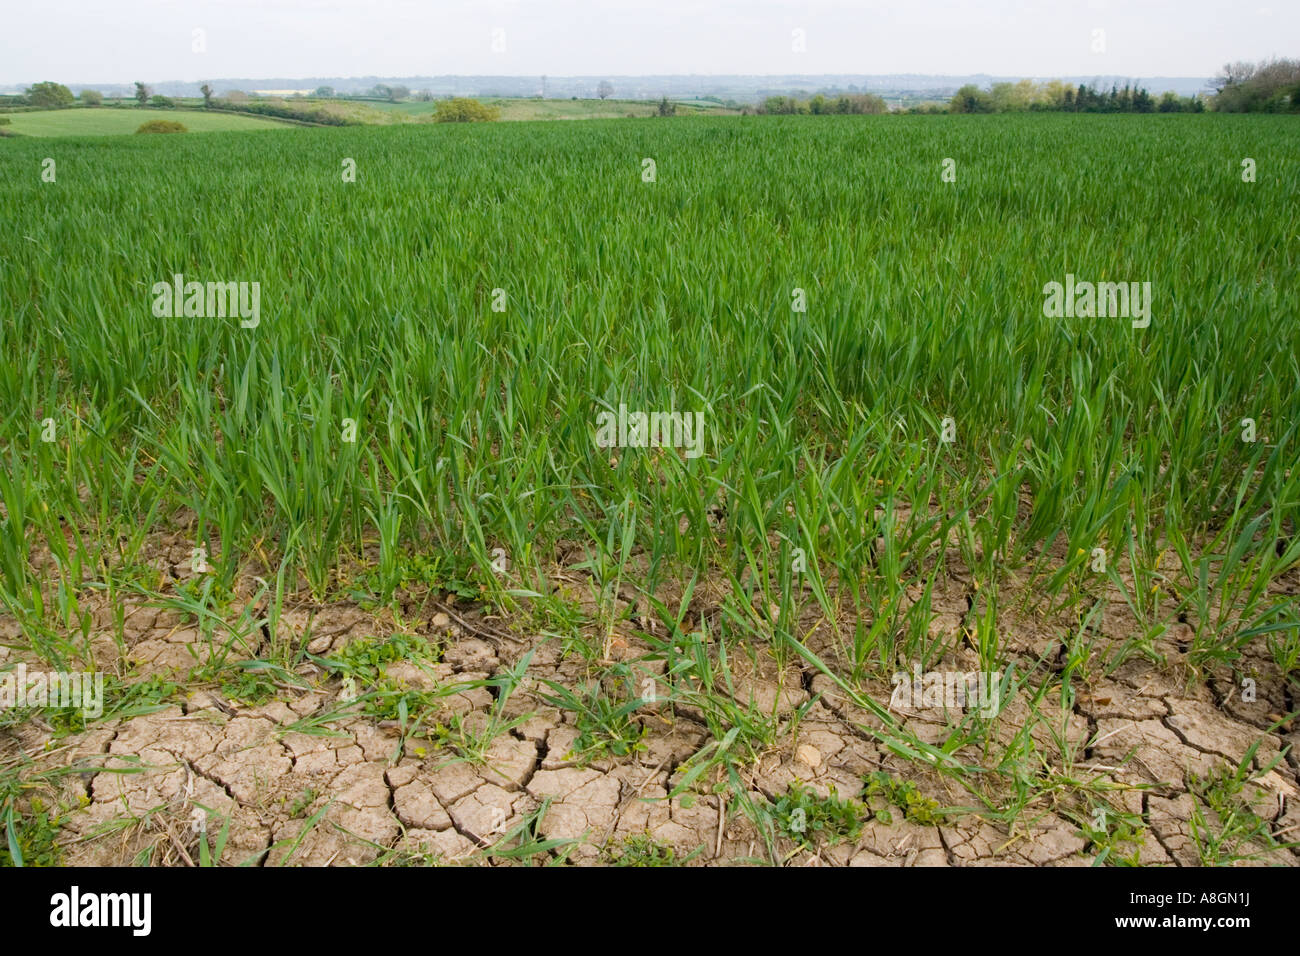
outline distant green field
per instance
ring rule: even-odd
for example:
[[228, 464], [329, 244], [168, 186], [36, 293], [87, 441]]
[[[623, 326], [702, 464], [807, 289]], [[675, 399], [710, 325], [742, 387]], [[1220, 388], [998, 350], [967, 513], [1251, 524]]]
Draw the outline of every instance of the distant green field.
[[342, 101], [346, 102], [358, 102], [366, 107], [378, 110], [412, 116], [427, 115], [432, 115], [434, 108], [434, 103], [425, 101], [417, 101], [389, 102], [372, 100], [364, 101]]
[[[647, 117], [656, 113], [656, 103], [636, 100], [616, 100], [581, 99], [577, 100], [515, 98], [492, 98], [483, 100], [502, 108], [501, 120], [595, 119], [600, 118]], [[691, 115], [704, 114], [719, 115], [728, 111], [711, 105], [677, 102], [677, 115]]]
[[286, 124], [258, 117], [184, 110], [157, 110], [98, 108], [58, 110], [7, 114], [12, 122], [7, 128], [22, 136], [43, 137], [131, 134], [144, 122], [154, 119], [166, 119], [183, 123], [192, 132], [203, 132], [284, 128]]
[[[550, 120], [643, 117], [655, 115], [656, 103], [638, 100], [560, 99], [544, 99], [513, 97], [479, 97], [481, 102], [500, 107], [502, 120]], [[394, 103], [366, 101], [365, 106], [415, 119], [433, 115], [437, 103], [413, 101]], [[730, 112], [711, 103], [695, 102], [677, 102], [678, 114], [693, 115], [698, 113], [719, 114]]]
[[[42, 137], [134, 134], [139, 125], [151, 119], [167, 119], [181, 122], [192, 132], [235, 131], [254, 129], [283, 128], [286, 124], [273, 118], [202, 110], [144, 110], [131, 107], [57, 110], [6, 114], [12, 123], [5, 128], [21, 136]], [[648, 101], [583, 99], [577, 100], [518, 98], [483, 98], [483, 102], [499, 107], [504, 121], [598, 119], [653, 116], [657, 105]], [[332, 113], [364, 125], [379, 125], [431, 121], [437, 108], [434, 102], [407, 101], [398, 103], [344, 100], [302, 100], [302, 106], [324, 106]], [[707, 103], [677, 102], [677, 115], [723, 115], [733, 111]]]

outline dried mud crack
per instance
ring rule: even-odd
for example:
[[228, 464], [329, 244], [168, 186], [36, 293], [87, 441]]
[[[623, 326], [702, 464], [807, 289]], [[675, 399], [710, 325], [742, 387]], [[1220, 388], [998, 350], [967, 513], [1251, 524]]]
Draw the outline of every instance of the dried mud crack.
[[[1231, 809], [1234, 828], [1217, 835], [1239, 864], [1296, 865], [1300, 824], [1293, 728], [1278, 721], [1292, 700], [1286, 682], [1270, 678], [1261, 654], [1250, 659], [1259, 694], [1243, 698], [1235, 673], [1190, 682], [1179, 666], [1137, 654], [1082, 683], [1065, 684], [1072, 662], [1049, 622], [1029, 618], [1006, 635], [1006, 652], [1024, 677], [991, 718], [973, 707], [899, 706], [894, 685], [870, 673], [849, 677], [850, 648], [816, 618], [798, 622], [807, 643], [837, 678], [778, 644], [727, 653], [711, 642], [687, 661], [664, 635], [623, 622], [591, 644], [611, 653], [583, 658], [443, 601], [426, 601], [395, 616], [350, 605], [285, 607], [277, 635], [257, 629], [254, 645], [219, 648], [230, 659], [248, 661], [278, 644], [302, 648], [301, 665], [245, 700], [233, 688], [194, 680], [215, 645], [175, 611], [131, 605], [119, 672], [172, 689], [144, 707], [64, 733], [35, 718], [0, 730], [2, 754], [40, 770], [67, 770], [39, 792], [61, 808], [60, 851], [68, 864], [194, 864], [218, 827], [229, 830], [223, 864], [287, 865], [607, 863], [643, 857], [696, 865], [768, 864], [861, 866], [1089, 865], [1101, 855], [1154, 866], [1207, 863], [1203, 834], [1225, 826], [1220, 813]], [[930, 628], [946, 649], [930, 667], [974, 670], [977, 648], [965, 635], [978, 602], [972, 589], [955, 586], [936, 600]], [[847, 805], [861, 825], [808, 837], [784, 808], [797, 793], [807, 814]], [[953, 767], [1015, 765], [1034, 782], [1022, 800], [1006, 775], [985, 772], [967, 778], [924, 757], [926, 747], [947, 754]], [[1172, 632], [1156, 650], [1175, 663], [1186, 635]], [[615, 704], [649, 694], [619, 722]], [[104, 635], [91, 641], [109, 658], [118, 646]], [[95, 619], [107, 627], [113, 611], [105, 604]], [[36, 659], [11, 648], [8, 662]]]

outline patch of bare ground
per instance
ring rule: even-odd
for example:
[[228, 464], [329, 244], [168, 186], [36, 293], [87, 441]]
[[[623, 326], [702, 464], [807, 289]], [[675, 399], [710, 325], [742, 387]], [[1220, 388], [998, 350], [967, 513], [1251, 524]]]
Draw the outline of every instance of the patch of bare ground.
[[[219, 653], [229, 662], [264, 654], [272, 636], [257, 632], [224, 641], [180, 612], [130, 597], [119, 607], [88, 601], [93, 624], [84, 659], [127, 683], [158, 674], [176, 682], [181, 691], [155, 709], [91, 724], [84, 732], [62, 735], [35, 718], [0, 730], [0, 758], [26, 758], [33, 769], [77, 768], [48, 793], [65, 809], [59, 840], [67, 864], [197, 864], [200, 845], [229, 824], [223, 863], [262, 865], [456, 864], [509, 865], [520, 861], [499, 851], [525, 843], [543, 847], [523, 859], [605, 864], [626, 840], [648, 840], [694, 866], [751, 863], [854, 866], [1080, 865], [1091, 863], [1122, 816], [1134, 837], [1111, 852], [1150, 865], [1195, 865], [1203, 861], [1204, 832], [1220, 826], [1213, 782], [1241, 767], [1265, 773], [1238, 794], [1261, 824], [1234, 844], [1234, 858], [1275, 865], [1300, 863], [1292, 849], [1266, 847], [1263, 833], [1282, 843], [1300, 839], [1300, 804], [1291, 693], [1260, 642], [1247, 645], [1236, 668], [1190, 677], [1182, 651], [1190, 639], [1182, 624], [1160, 633], [1149, 653], [1117, 654], [1138, 626], [1124, 602], [1103, 593], [1093, 649], [1109, 665], [1063, 681], [1077, 619], [1009, 606], [1000, 640], [1022, 683], [995, 713], [899, 705], [884, 677], [861, 671], [846, 631], [808, 612], [799, 621], [805, 644], [840, 680], [786, 650], [760, 646], [730, 653], [711, 687], [691, 685], [697, 704], [667, 702], [683, 686], [654, 649], [663, 643], [644, 610], [602, 637], [599, 661], [564, 654], [558, 642], [515, 631], [471, 606], [437, 597], [374, 613], [352, 604], [288, 603], [273, 641], [290, 646], [294, 680], [275, 680], [270, 698], [248, 704], [193, 676]], [[936, 811], [928, 815], [865, 804], [858, 836], [801, 848], [763, 812], [796, 785], [823, 797], [860, 798], [865, 777], [884, 771]], [[381, 665], [390, 686], [426, 693], [429, 712], [409, 725], [350, 706], [342, 681], [318, 662], [360, 638], [381, 639], [399, 631], [421, 642], [428, 655]], [[657, 693], [630, 717], [637, 747], [578, 752], [586, 729], [575, 712], [555, 705], [554, 686], [580, 692], [595, 684], [616, 699], [634, 693], [608, 677], [615, 665], [626, 665], [632, 688], [653, 687]], [[939, 581], [929, 599], [930, 669], [972, 671], [980, 666], [970, 628], [973, 587], [959, 572]], [[727, 708], [750, 715], [767, 730], [738, 764], [742, 791], [721, 771], [703, 772], [686, 792], [673, 793], [712, 745]], [[899, 750], [899, 740], [928, 744], [986, 772], [965, 777]], [[13, 620], [2, 620], [4, 661], [36, 661]], [[159, 571], [183, 582], [188, 559], [179, 541], [158, 555]], [[721, 596], [700, 591], [687, 614], [696, 625]], [[532, 653], [521, 681], [511, 672]]]

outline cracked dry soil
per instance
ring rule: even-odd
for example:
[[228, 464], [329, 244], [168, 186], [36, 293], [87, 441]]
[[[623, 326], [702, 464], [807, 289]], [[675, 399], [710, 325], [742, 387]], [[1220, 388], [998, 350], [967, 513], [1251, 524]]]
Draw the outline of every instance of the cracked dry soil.
[[[781, 664], [767, 651], [731, 655], [732, 679], [713, 690], [771, 717], [775, 743], [745, 766], [747, 794], [760, 806], [776, 800], [797, 780], [822, 795], [857, 796], [867, 774], [883, 770], [954, 812], [920, 823], [904, 812], [869, 812], [858, 838], [802, 847], [780, 833], [769, 850], [753, 820], [712, 787], [721, 777], [705, 773], [688, 793], [670, 796], [692, 758], [713, 739], [705, 715], [687, 704], [646, 704], [636, 712], [644, 747], [624, 756], [577, 756], [575, 714], [547, 704], [547, 680], [574, 689], [591, 681], [591, 667], [549, 640], [508, 633], [478, 608], [455, 604], [456, 619], [415, 606], [402, 627], [430, 646], [429, 663], [393, 660], [384, 672], [398, 686], [438, 691], [439, 717], [470, 731], [488, 729], [497, 701], [486, 681], [532, 655], [527, 671], [499, 714], [501, 730], [474, 753], [360, 713], [339, 714], [341, 681], [310, 662], [298, 669], [303, 687], [278, 682], [275, 696], [253, 707], [186, 679], [215, 647], [176, 612], [132, 600], [125, 605], [125, 649], [112, 638], [113, 607], [96, 607], [92, 648], [99, 667], [114, 659], [131, 679], [158, 674], [179, 683], [184, 700], [151, 712], [93, 723], [83, 732], [61, 737], [37, 718], [0, 732], [0, 756], [26, 755], [36, 768], [78, 767], [47, 795], [63, 808], [59, 842], [65, 864], [129, 865], [152, 847], [151, 863], [196, 864], [199, 820], [211, 831], [230, 822], [224, 863], [315, 866], [405, 862], [484, 865], [516, 863], [486, 849], [523, 823], [537, 840], [572, 841], [532, 857], [604, 864], [625, 838], [648, 837], [691, 865], [760, 864], [858, 866], [1092, 865], [1101, 847], [1086, 826], [1100, 792], [1142, 835], [1122, 848], [1147, 865], [1199, 865], [1197, 832], [1222, 826], [1198, 783], [1245, 760], [1253, 768], [1275, 765], [1243, 797], [1278, 844], [1300, 838], [1295, 722], [1280, 722], [1295, 706], [1262, 645], [1248, 647], [1238, 669], [1257, 680], [1257, 700], [1244, 702], [1230, 673], [1191, 678], [1183, 661], [1191, 627], [1172, 628], [1159, 639], [1163, 664], [1136, 654], [1063, 699], [1058, 685], [1034, 705], [1027, 694], [1006, 701], [986, 739], [955, 750], [965, 761], [991, 767], [1018, 753], [1034, 788], [1018, 812], [991, 812], [948, 775], [889, 750], [874, 733], [882, 721], [849, 698], [834, 680], [796, 656]], [[399, 630], [392, 615], [338, 603], [287, 609], [279, 626], [316, 656], [335, 654], [354, 640]], [[1061, 670], [1058, 621], [1009, 617], [1003, 651], [1029, 674], [1050, 677]], [[968, 671], [976, 658], [959, 634], [969, 596], [958, 573], [935, 587], [930, 631], [947, 649], [938, 667]], [[636, 630], [620, 628], [610, 656], [659, 681], [665, 669]], [[893, 709], [903, 727], [926, 743], [943, 744], [963, 715]], [[805, 644], [837, 673], [844, 673], [846, 646], [824, 624], [810, 619]], [[1296, 866], [1298, 851], [1254, 840], [1237, 849], [1251, 864]], [[1118, 646], [1130, 625], [1120, 596], [1111, 594], [1098, 644]], [[24, 660], [16, 621], [0, 618], [0, 665]], [[865, 693], [887, 706], [890, 685], [867, 681]]]

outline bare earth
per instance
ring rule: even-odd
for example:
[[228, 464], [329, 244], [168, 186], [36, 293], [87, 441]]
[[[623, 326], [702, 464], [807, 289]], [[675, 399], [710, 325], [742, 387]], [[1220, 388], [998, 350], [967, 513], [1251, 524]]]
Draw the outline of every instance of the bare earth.
[[[579, 690], [602, 673], [558, 644], [483, 615], [482, 607], [435, 594], [409, 599], [399, 615], [342, 604], [289, 604], [280, 627], [317, 657], [336, 654], [354, 640], [402, 631], [428, 644], [427, 660], [393, 660], [384, 669], [395, 685], [439, 692], [437, 721], [455, 724], [478, 748], [433, 738], [427, 724], [404, 736], [397, 721], [339, 713], [349, 689], [313, 662], [298, 667], [302, 687], [279, 681], [274, 698], [253, 706], [223, 697], [219, 687], [188, 682], [190, 671], [224, 646], [202, 637], [194, 622], [135, 598], [125, 605], [125, 655], [111, 636], [114, 607], [105, 599], [95, 612], [93, 650], [97, 666], [132, 681], [157, 674], [179, 683], [184, 700], [154, 712], [92, 724], [83, 732], [59, 738], [38, 719], [0, 731], [0, 759], [26, 754], [37, 768], [82, 766], [45, 795], [65, 808], [59, 841], [66, 864], [129, 864], [154, 846], [153, 863], [196, 864], [199, 819], [211, 835], [230, 818], [224, 863], [307, 865], [427, 862], [505, 866], [526, 822], [528, 839], [574, 841], [529, 855], [530, 862], [608, 863], [629, 838], [649, 837], [692, 865], [758, 864], [862, 866], [1091, 865], [1101, 849], [1079, 824], [1095, 815], [1091, 793], [1139, 819], [1140, 838], [1116, 846], [1111, 860], [1134, 853], [1143, 865], [1199, 865], [1193, 826], [1218, 834], [1224, 825], [1197, 785], [1221, 769], [1234, 770], [1256, 744], [1249, 766], [1261, 769], [1290, 747], [1275, 768], [1247, 787], [1243, 796], [1279, 844], [1300, 839], [1295, 721], [1276, 726], [1295, 706], [1261, 642], [1237, 666], [1257, 681], [1255, 701], [1246, 701], [1231, 674], [1192, 674], [1183, 662], [1192, 627], [1181, 623], [1160, 637], [1161, 663], [1133, 654], [1105, 677], [1097, 666], [1063, 706], [1058, 684], [1031, 707], [1024, 693], [1008, 701], [995, 721], [989, 745], [958, 748], [962, 761], [993, 769], [1012, 759], [1031, 779], [1025, 804], [1016, 807], [1014, 774], [989, 774], [983, 804], [951, 775], [894, 753], [876, 735], [880, 717], [856, 705], [835, 682], [796, 655], [729, 651], [730, 679], [712, 690], [773, 719], [776, 743], [745, 766], [748, 795], [759, 806], [777, 800], [794, 780], [843, 797], [860, 796], [864, 775], [883, 770], [946, 808], [939, 822], [915, 822], [903, 809], [866, 797], [866, 822], [858, 839], [802, 847], [780, 834], [770, 850], [750, 817], [726, 806], [732, 795], [711, 769], [687, 793], [669, 798], [695, 754], [714, 738], [699, 708], [666, 702], [668, 686], [636, 712], [645, 747], [621, 757], [576, 755], [575, 715], [547, 703], [548, 681]], [[1059, 634], [1070, 622], [1013, 616], [1001, 652], [1035, 680], [1061, 673]], [[971, 596], [958, 574], [936, 585], [930, 633], [949, 642], [943, 668], [966, 671], [979, 666], [959, 630]], [[627, 661], [638, 683], [665, 674], [642, 630], [623, 621], [609, 645], [608, 662]], [[927, 743], [942, 745], [963, 715], [893, 709], [903, 726]], [[836, 672], [844, 674], [845, 646], [824, 623], [810, 617], [802, 628], [806, 645]], [[179, 535], [157, 543], [157, 564], [178, 582], [188, 577], [189, 542]], [[1096, 653], [1122, 645], [1128, 610], [1111, 594]], [[494, 688], [476, 683], [502, 674], [530, 651], [531, 664], [498, 713]], [[1263, 865], [1297, 865], [1297, 850], [1246, 843], [1233, 854]], [[0, 619], [0, 662], [30, 661], [13, 618]], [[862, 685], [866, 694], [888, 707], [892, 687], [879, 680]], [[708, 614], [710, 598], [697, 592], [686, 621]], [[556, 568], [557, 586], [574, 586], [582, 575]], [[257, 656], [237, 647], [232, 658]]]

